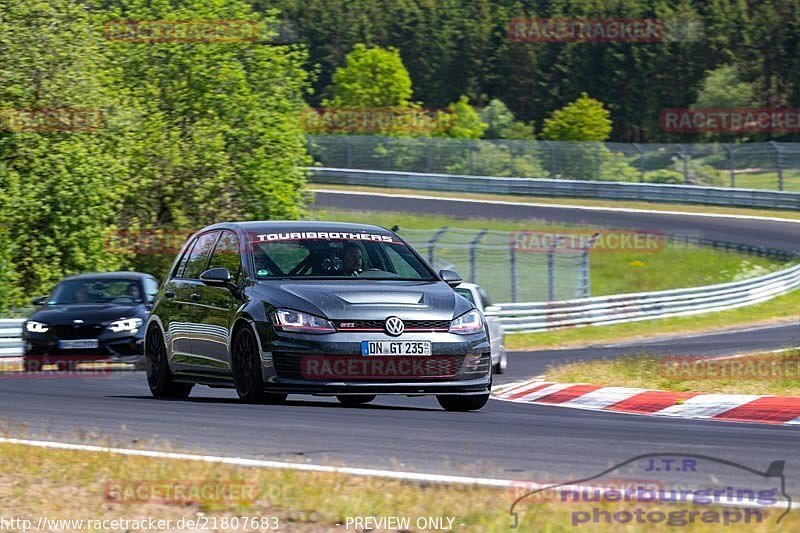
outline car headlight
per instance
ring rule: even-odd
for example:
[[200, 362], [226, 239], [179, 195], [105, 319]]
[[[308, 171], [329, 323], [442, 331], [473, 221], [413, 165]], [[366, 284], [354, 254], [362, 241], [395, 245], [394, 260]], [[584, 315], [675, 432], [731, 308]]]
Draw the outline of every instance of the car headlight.
[[483, 330], [484, 326], [484, 322], [480, 312], [476, 309], [472, 309], [472, 310], [451, 321], [449, 332], [452, 333], [465, 335], [477, 333]]
[[48, 332], [49, 328], [47, 324], [35, 321], [27, 321], [25, 326], [27, 331], [31, 333], [43, 333]]
[[331, 333], [336, 331], [332, 323], [323, 318], [308, 314], [296, 311], [279, 309], [273, 312], [274, 325], [285, 331], [292, 332], [318, 334]]
[[122, 319], [112, 322], [108, 325], [109, 330], [116, 333], [123, 332], [136, 332], [141, 325], [143, 324], [143, 320], [139, 318], [125, 318], [127, 319]]

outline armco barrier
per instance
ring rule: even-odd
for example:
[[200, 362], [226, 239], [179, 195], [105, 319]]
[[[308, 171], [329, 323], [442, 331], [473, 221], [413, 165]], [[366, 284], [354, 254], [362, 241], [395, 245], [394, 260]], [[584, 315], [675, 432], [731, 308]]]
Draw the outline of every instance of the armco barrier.
[[663, 291], [602, 296], [555, 302], [533, 303], [513, 303], [499, 304], [487, 309], [487, 314], [498, 315], [505, 331], [535, 332], [590, 325], [601, 325], [686, 315], [725, 310], [761, 302], [788, 292], [800, 286], [800, 264], [789, 268], [746, 280], [715, 285]]
[[17, 357], [23, 355], [23, 344], [21, 339], [22, 331], [22, 325], [25, 319], [0, 319], [0, 357]]
[[313, 167], [311, 171], [311, 182], [319, 184], [327, 184], [383, 187], [460, 192], [553, 197], [581, 197], [635, 201], [662, 202], [782, 209], [800, 209], [800, 193], [747, 189], [738, 189], [684, 185], [524, 178], [475, 176], [440, 174]]

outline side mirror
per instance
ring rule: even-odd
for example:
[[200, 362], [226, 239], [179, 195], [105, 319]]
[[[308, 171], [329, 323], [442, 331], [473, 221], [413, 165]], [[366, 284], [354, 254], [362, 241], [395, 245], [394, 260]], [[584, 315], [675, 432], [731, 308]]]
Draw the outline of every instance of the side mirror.
[[49, 297], [47, 296], [41, 296], [32, 299], [31, 302], [34, 306], [43, 306], [47, 304]]
[[205, 271], [200, 275], [200, 281], [209, 286], [218, 286], [222, 287], [230, 285], [232, 277], [228, 269], [224, 267], [215, 267], [217, 268], [212, 268]]
[[450, 270], [440, 270], [439, 274], [442, 280], [448, 284], [449, 286], [454, 288], [460, 285], [464, 281], [461, 277], [457, 272]]

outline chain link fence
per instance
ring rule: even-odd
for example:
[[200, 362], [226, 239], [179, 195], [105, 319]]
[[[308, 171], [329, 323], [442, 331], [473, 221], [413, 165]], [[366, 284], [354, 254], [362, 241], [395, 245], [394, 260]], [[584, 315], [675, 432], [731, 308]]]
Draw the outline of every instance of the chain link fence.
[[455, 270], [467, 281], [479, 284], [484, 288], [494, 301], [519, 302], [566, 300], [590, 296], [589, 249], [591, 243], [587, 243], [586, 247], [568, 249], [561, 243], [539, 250], [535, 253], [521, 252], [519, 246], [515, 244], [513, 234], [505, 231], [473, 230], [443, 227], [432, 230], [399, 230], [399, 234], [424, 256], [435, 268]]
[[322, 167], [354, 169], [532, 178], [678, 184], [788, 191], [800, 191], [800, 143], [783, 143], [773, 142], [738, 144], [714, 143], [679, 144], [656, 144], [453, 139], [445, 138], [398, 138], [362, 135], [308, 135], [309, 152]]

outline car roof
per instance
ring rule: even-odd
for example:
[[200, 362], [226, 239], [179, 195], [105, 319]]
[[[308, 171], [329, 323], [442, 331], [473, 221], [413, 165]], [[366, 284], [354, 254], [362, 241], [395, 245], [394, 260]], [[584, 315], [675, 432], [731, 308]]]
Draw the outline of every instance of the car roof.
[[367, 231], [388, 234], [392, 233], [387, 229], [376, 225], [343, 222], [327, 221], [244, 221], [242, 222], [225, 222], [206, 227], [201, 231], [207, 231], [217, 229], [230, 229], [237, 227], [244, 231], [272, 231], [276, 232], [299, 231], [344, 232], [363, 232]]
[[150, 274], [131, 271], [119, 271], [115, 272], [99, 272], [83, 273], [66, 277], [62, 280], [100, 279], [122, 279], [139, 280], [145, 278], [155, 278]]

